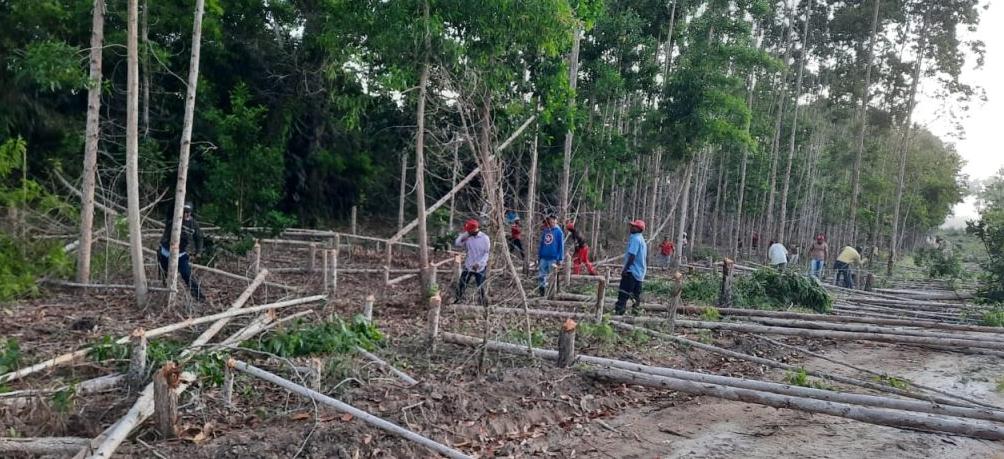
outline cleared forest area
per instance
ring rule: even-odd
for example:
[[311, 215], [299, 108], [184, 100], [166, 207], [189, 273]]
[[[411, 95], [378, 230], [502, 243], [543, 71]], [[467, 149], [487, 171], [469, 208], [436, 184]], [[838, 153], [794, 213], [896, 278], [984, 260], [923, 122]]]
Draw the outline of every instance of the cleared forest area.
[[[0, 1], [0, 131], [0, 457], [849, 457], [989, 457], [1004, 453], [1004, 171], [975, 189], [968, 187], [956, 147], [913, 120], [921, 87], [938, 92], [947, 110], [964, 112], [982, 93], [964, 82], [965, 63], [983, 60], [983, 45], [962, 32], [980, 25], [979, 1], [563, 1], [153, 2], [144, 0]], [[963, 230], [939, 231], [954, 205], [971, 193], [979, 200], [979, 216]]]

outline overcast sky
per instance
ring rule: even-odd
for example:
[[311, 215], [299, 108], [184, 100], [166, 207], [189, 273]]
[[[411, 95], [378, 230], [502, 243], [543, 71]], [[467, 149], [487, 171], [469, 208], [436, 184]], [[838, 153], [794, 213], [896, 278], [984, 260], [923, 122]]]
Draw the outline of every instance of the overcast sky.
[[[975, 179], [982, 179], [993, 175], [1004, 166], [1004, 140], [1000, 137], [1004, 128], [1004, 41], [1004, 1], [981, 0], [981, 7], [990, 3], [989, 9], [981, 11], [981, 21], [976, 33], [963, 32], [965, 37], [983, 40], [986, 46], [985, 65], [979, 69], [974, 69], [975, 59], [971, 59], [962, 77], [964, 82], [981, 87], [985, 90], [987, 98], [985, 103], [976, 102], [961, 121], [965, 131], [964, 138], [960, 139], [956, 136], [952, 124], [947, 121], [945, 103], [929, 94], [924, 94], [920, 99], [916, 113], [917, 121], [945, 140], [955, 143], [958, 151], [967, 163], [963, 169], [964, 173]], [[946, 222], [946, 226], [964, 226], [964, 220], [976, 217], [973, 197], [956, 206], [954, 214]]]

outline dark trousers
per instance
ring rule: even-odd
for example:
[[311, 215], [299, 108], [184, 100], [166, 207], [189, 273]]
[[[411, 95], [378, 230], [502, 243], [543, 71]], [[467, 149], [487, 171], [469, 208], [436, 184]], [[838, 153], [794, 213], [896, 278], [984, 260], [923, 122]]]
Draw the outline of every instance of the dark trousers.
[[835, 284], [853, 290], [854, 286], [850, 271], [850, 266], [846, 263], [839, 261], [835, 261], [834, 265], [834, 269], [836, 272]]
[[626, 305], [629, 298], [633, 300], [632, 309], [638, 307], [641, 298], [642, 286], [642, 282], [637, 280], [630, 272], [623, 273], [620, 281], [618, 293], [618, 298], [615, 304], [615, 314], [619, 315], [623, 315], [626, 309]]
[[524, 250], [521, 239], [509, 239], [509, 247], [510, 251], [518, 253], [519, 258], [523, 258], [524, 254]]
[[[189, 287], [192, 296], [199, 301], [203, 301], [204, 299], [199, 283], [192, 275], [192, 270], [188, 253], [183, 253], [179, 255], [178, 264], [178, 271], [183, 280]], [[169, 258], [162, 253], [159, 249], [157, 253], [160, 266], [163, 273], [167, 273]]]
[[459, 303], [463, 299], [466, 288], [472, 277], [475, 281], [478, 289], [480, 303], [483, 305], [487, 305], [485, 293], [483, 286], [485, 278], [485, 271], [478, 272], [466, 270], [464, 270], [457, 285], [455, 301]]

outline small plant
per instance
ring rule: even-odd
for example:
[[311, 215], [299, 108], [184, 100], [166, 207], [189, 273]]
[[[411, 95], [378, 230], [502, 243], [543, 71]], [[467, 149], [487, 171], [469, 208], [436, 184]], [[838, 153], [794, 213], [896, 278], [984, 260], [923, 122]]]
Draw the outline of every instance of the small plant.
[[91, 348], [88, 354], [94, 361], [101, 362], [108, 360], [126, 361], [129, 357], [131, 353], [130, 345], [117, 343], [115, 337], [108, 335], [104, 335]]
[[[531, 346], [536, 347], [542, 346], [546, 340], [544, 333], [539, 329], [532, 329], [531, 331], [530, 342]], [[509, 341], [516, 342], [522, 344], [527, 343], [527, 337], [524, 329], [520, 328], [521, 329], [513, 329], [509, 331]]]
[[905, 390], [909, 388], [909, 381], [905, 379], [900, 378], [893, 376], [885, 375], [880, 376], [874, 376], [872, 379], [877, 382], [897, 389]]
[[52, 406], [58, 413], [65, 414], [70, 412], [74, 408], [76, 399], [76, 385], [72, 385], [52, 394], [51, 401]]
[[697, 333], [698, 337], [698, 341], [704, 344], [713, 344], [714, 342], [713, 336], [711, 330], [699, 330]]
[[18, 341], [14, 338], [8, 338], [5, 340], [0, 340], [0, 374], [3, 374], [18, 368], [22, 357]]
[[579, 323], [577, 326], [577, 335], [581, 337], [594, 339], [601, 344], [610, 344], [616, 340], [617, 334], [608, 320], [605, 317], [602, 322], [598, 323], [586, 322]]
[[707, 321], [721, 321], [721, 316], [720, 311], [715, 307], [711, 306], [707, 306], [702, 309], [700, 316], [702, 320]]
[[641, 345], [647, 344], [651, 339], [649, 334], [637, 329], [636, 329], [626, 336], [628, 339], [636, 344]]
[[785, 380], [788, 384], [801, 387], [807, 387], [811, 388], [828, 390], [832, 388], [823, 382], [810, 378], [804, 368], [800, 368], [796, 371], [790, 371], [786, 373]]
[[372, 323], [357, 314], [349, 324], [334, 315], [325, 322], [314, 324], [308, 324], [298, 321], [289, 329], [275, 334], [259, 341], [249, 341], [242, 344], [243, 347], [275, 354], [282, 357], [293, 357], [320, 354], [351, 352], [356, 345], [369, 350], [382, 343], [383, 335]]

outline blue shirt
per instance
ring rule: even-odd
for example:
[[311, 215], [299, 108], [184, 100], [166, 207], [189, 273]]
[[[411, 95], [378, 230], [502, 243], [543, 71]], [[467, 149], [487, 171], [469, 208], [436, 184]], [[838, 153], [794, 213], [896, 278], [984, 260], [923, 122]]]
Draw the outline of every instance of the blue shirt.
[[564, 235], [562, 230], [557, 227], [548, 227], [543, 230], [540, 240], [538, 254], [538, 258], [542, 260], [561, 261], [564, 257]]
[[647, 244], [642, 233], [633, 233], [629, 238], [627, 248], [625, 254], [625, 263], [627, 263], [628, 259], [632, 254], [635, 257], [633, 263], [625, 266], [625, 269], [630, 272], [635, 279], [640, 282], [644, 281], [647, 269], [646, 259], [647, 257]]

